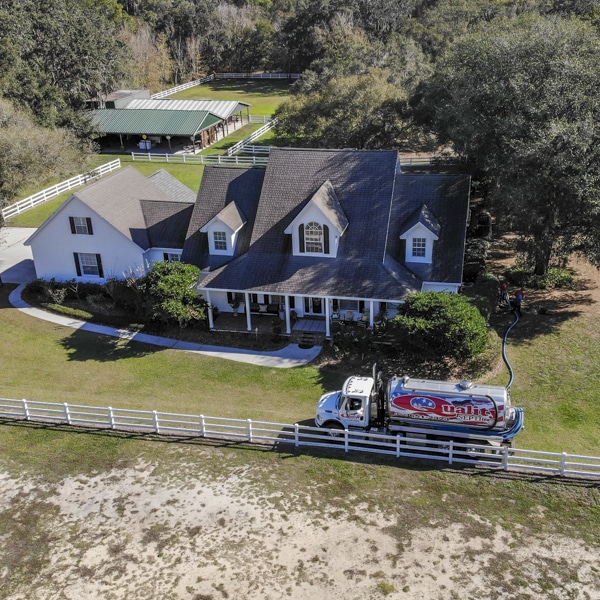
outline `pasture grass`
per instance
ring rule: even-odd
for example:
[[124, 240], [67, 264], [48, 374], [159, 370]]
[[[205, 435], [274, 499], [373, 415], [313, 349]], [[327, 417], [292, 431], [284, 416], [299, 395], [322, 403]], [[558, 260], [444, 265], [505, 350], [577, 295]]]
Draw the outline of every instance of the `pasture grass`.
[[176, 99], [185, 99], [189, 100], [200, 99], [223, 100], [235, 100], [250, 104], [250, 114], [260, 116], [271, 116], [279, 105], [290, 97], [290, 91], [293, 81], [283, 80], [257, 80], [231, 79], [225, 80], [219, 79], [202, 85], [179, 92], [170, 97]]

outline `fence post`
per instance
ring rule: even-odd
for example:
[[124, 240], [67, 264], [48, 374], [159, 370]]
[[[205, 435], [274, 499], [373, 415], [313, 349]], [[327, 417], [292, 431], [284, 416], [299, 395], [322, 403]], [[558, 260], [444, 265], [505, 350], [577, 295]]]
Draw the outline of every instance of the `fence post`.
[[23, 407], [23, 412], [26, 420], [30, 420], [29, 409], [26, 399], [22, 399]]
[[401, 448], [400, 439], [400, 435], [396, 435], [396, 457], [399, 458], [401, 454]]
[[448, 453], [448, 464], [451, 465], [453, 464], [453, 456], [454, 444], [454, 440], [450, 438]]
[[508, 471], [509, 467], [509, 463], [508, 459], [509, 455], [509, 450], [508, 446], [504, 446], [504, 448], [503, 467], [505, 471]]
[[64, 403], [64, 411], [67, 424], [71, 425], [71, 421], [70, 417], [69, 408], [67, 403]]
[[296, 448], [299, 447], [299, 427], [298, 423], [295, 423], [294, 426], [294, 434], [295, 446]]
[[253, 441], [252, 436], [252, 426], [251, 419], [247, 419], [247, 430], [248, 442], [252, 443], [251, 442]]
[[156, 434], [160, 434], [160, 432], [158, 414], [156, 410], [154, 410], [153, 413], [154, 425]]
[[567, 457], [567, 453], [563, 452], [561, 456], [560, 472], [560, 476], [563, 477], [565, 476], [566, 465]]
[[344, 432], [344, 440], [345, 452], [348, 452], [349, 450], [349, 433], [348, 429], [345, 429]]
[[206, 428], [205, 419], [204, 415], [200, 415], [200, 428], [201, 436], [204, 437], [206, 436]]
[[108, 407], [108, 412], [110, 427], [113, 431], [115, 428], [115, 423], [113, 409], [112, 407]]

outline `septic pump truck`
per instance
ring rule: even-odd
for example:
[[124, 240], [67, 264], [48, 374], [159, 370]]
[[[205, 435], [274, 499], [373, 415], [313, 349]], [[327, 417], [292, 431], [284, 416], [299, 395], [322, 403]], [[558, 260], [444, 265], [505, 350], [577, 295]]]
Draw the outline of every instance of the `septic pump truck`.
[[510, 391], [503, 386], [481, 385], [468, 381], [452, 382], [411, 378], [407, 376], [393, 376], [386, 385], [374, 364], [372, 377], [350, 376], [344, 383], [342, 390], [322, 395], [317, 407], [315, 422], [317, 426], [337, 431], [343, 430], [378, 433], [435, 440], [471, 441], [478, 444], [494, 446], [512, 446], [515, 437], [524, 427], [524, 409], [511, 406]]

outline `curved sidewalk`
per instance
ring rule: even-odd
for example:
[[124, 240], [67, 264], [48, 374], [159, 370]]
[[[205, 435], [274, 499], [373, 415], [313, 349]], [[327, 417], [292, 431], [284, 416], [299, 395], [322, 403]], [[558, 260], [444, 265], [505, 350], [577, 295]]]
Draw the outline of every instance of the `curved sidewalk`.
[[291, 344], [279, 351], [267, 352], [256, 352], [248, 350], [199, 344], [187, 342], [120, 329], [94, 324], [47, 312], [30, 306], [22, 299], [21, 294], [25, 286], [21, 284], [9, 295], [9, 300], [14, 307], [28, 315], [64, 326], [80, 330], [143, 343], [195, 353], [217, 358], [263, 366], [279, 368], [289, 368], [303, 366], [317, 357], [321, 350], [322, 346], [315, 346], [309, 349], [302, 349], [296, 344]]

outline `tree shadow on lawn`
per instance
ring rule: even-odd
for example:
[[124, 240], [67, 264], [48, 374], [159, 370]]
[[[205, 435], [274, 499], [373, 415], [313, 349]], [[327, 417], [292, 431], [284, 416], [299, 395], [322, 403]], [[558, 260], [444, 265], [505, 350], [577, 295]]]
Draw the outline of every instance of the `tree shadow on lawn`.
[[127, 339], [85, 331], [75, 330], [72, 334], [62, 339], [60, 343], [67, 353], [69, 361], [91, 361], [104, 362], [143, 357], [164, 350], [164, 347]]

